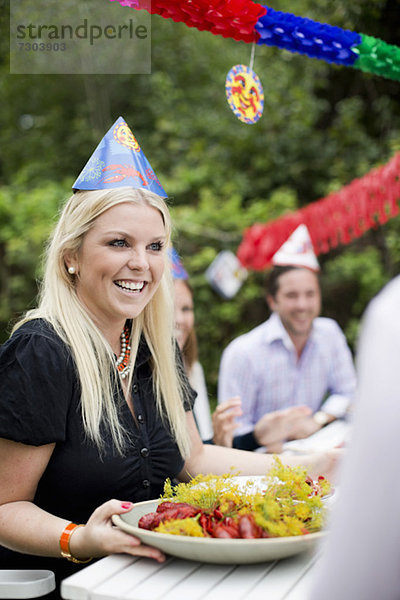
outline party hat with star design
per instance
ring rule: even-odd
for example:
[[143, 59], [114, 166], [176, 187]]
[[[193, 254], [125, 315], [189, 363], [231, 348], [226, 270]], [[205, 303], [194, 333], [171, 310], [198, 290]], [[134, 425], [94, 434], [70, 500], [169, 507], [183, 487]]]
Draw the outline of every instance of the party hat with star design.
[[119, 117], [105, 135], [98, 145], [73, 185], [73, 190], [97, 190], [123, 187], [144, 188], [164, 198], [168, 197], [131, 130], [123, 118]]

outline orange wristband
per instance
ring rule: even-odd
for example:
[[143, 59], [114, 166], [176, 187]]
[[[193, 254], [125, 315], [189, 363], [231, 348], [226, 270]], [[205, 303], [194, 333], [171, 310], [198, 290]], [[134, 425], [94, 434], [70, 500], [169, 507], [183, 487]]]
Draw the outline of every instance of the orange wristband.
[[61, 534], [59, 542], [60, 546], [61, 554], [62, 557], [75, 563], [83, 564], [88, 562], [92, 560], [92, 558], [81, 560], [77, 559], [71, 554], [69, 545], [71, 536], [74, 531], [79, 527], [83, 527], [85, 525], [78, 525], [73, 523], [69, 523], [65, 528]]

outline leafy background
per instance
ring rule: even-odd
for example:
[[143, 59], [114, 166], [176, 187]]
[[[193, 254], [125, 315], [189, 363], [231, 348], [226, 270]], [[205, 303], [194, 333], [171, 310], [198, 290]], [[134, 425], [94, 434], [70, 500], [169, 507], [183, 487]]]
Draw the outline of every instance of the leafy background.
[[[257, 124], [249, 126], [238, 121], [227, 105], [224, 89], [226, 74], [234, 64], [250, 62], [251, 46], [186, 27], [155, 15], [152, 19], [152, 74], [144, 75], [9, 75], [8, 1], [0, 0], [0, 343], [7, 338], [10, 322], [35, 301], [44, 245], [61, 203], [70, 193], [71, 185], [105, 132], [120, 114], [128, 121], [168, 194], [175, 225], [175, 244], [183, 258], [195, 291], [197, 327], [201, 360], [204, 366], [211, 395], [214, 399], [221, 352], [231, 339], [264, 320], [268, 314], [263, 291], [264, 273], [252, 272], [234, 300], [223, 300], [209, 286], [203, 273], [220, 250], [236, 251], [245, 228], [256, 222], [266, 222], [322, 198], [389, 160], [400, 147], [400, 83], [262, 45], [256, 49], [254, 67], [263, 84], [265, 95], [264, 115]], [[388, 280], [400, 272], [400, 217], [319, 258], [322, 266], [323, 314], [339, 320], [355, 353], [359, 321], [368, 302]], [[335, 4], [327, 0], [273, 0], [272, 8], [367, 34], [398, 45], [400, 11], [397, 0], [336, 0]]]

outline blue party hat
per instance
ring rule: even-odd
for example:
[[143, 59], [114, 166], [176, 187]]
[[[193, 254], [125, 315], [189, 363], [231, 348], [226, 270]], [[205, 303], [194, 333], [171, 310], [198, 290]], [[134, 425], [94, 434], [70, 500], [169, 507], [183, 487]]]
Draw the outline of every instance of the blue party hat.
[[181, 279], [185, 280], [188, 279], [188, 274], [185, 269], [177, 252], [174, 247], [169, 247], [168, 251], [171, 263], [171, 267], [172, 275], [174, 279]]
[[164, 198], [168, 197], [129, 127], [123, 118], [119, 117], [100, 142], [73, 185], [73, 190], [92, 190], [109, 189], [123, 187], [144, 188]]

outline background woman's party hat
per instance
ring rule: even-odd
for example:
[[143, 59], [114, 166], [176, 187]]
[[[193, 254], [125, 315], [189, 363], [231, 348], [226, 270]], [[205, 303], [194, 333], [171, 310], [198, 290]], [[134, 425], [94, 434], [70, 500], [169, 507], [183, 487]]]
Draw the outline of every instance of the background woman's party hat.
[[171, 271], [174, 279], [181, 279], [185, 280], [188, 279], [188, 274], [183, 266], [182, 262], [177, 252], [174, 247], [169, 247], [168, 252], [171, 263]]
[[119, 117], [100, 142], [72, 187], [76, 190], [96, 190], [123, 187], [144, 188], [164, 198], [168, 197], [131, 130], [123, 118]]

